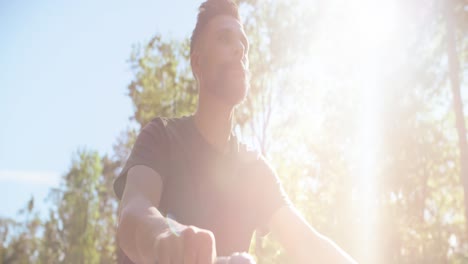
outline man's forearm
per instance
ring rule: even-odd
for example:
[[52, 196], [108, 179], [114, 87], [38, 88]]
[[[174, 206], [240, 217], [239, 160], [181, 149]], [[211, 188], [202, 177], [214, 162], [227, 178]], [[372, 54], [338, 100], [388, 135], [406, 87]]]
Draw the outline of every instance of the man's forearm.
[[294, 258], [296, 264], [317, 263], [328, 263], [332, 264], [337, 263], [356, 263], [353, 259], [328, 238], [322, 235], [310, 225], [307, 222], [296, 209], [288, 206], [285, 206], [277, 211], [273, 216], [270, 223], [270, 228], [273, 234], [279, 241], [289, 254], [289, 255]]
[[118, 231], [118, 237], [119, 245], [125, 253], [133, 262], [142, 263], [153, 263], [156, 256], [156, 252], [154, 252], [154, 244], [157, 236], [168, 229], [168, 225], [166, 220], [162, 214], [153, 206], [144, 199], [135, 199], [123, 209], [120, 215]]

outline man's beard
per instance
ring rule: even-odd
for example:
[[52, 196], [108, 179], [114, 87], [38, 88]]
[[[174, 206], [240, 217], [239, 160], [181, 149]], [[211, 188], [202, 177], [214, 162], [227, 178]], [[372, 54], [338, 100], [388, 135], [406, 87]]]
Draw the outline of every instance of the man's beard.
[[228, 104], [233, 105], [237, 105], [243, 102], [247, 95], [248, 91], [250, 87], [250, 72], [246, 69], [237, 66], [233, 66], [229, 64], [225, 64], [220, 67], [218, 74], [214, 77], [210, 85], [210, 90], [214, 95]]

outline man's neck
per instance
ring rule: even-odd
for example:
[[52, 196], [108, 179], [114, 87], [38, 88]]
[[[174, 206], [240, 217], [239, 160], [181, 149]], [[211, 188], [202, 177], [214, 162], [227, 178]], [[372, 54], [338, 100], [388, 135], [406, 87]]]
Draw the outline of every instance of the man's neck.
[[233, 116], [234, 108], [226, 105], [218, 100], [209, 100], [203, 101], [200, 97], [198, 108], [194, 116], [195, 124], [200, 133], [210, 145], [222, 153], [225, 153], [229, 151], [229, 143], [233, 122]]

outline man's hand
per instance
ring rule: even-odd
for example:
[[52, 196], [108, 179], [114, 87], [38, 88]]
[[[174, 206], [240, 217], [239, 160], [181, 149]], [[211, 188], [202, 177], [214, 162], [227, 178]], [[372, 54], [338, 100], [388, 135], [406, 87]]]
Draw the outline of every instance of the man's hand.
[[213, 233], [210, 231], [191, 226], [186, 226], [184, 227], [178, 227], [176, 231], [169, 229], [157, 236], [155, 243], [155, 252], [157, 255], [157, 264], [163, 264], [181, 263], [188, 264], [213, 264], [216, 258], [216, 248], [215, 239]]

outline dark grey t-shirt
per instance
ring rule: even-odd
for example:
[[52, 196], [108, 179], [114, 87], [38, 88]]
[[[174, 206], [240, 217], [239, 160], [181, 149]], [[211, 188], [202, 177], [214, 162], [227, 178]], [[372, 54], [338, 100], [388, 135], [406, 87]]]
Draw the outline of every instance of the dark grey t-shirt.
[[114, 189], [117, 196], [121, 198], [125, 185], [128, 170], [135, 165], [145, 165], [157, 171], [162, 176], [163, 188], [159, 209], [163, 215], [168, 216], [182, 224], [195, 226], [212, 231], [215, 236], [218, 255], [230, 255], [235, 252], [248, 251], [252, 235], [255, 229], [264, 228], [275, 211], [284, 205], [290, 205], [276, 174], [261, 155], [249, 150], [234, 137], [230, 140], [231, 150], [228, 154], [222, 154], [212, 147], [200, 134], [193, 121], [193, 116], [179, 118], [155, 118], [143, 128], [139, 135], [123, 170], [114, 183]]

